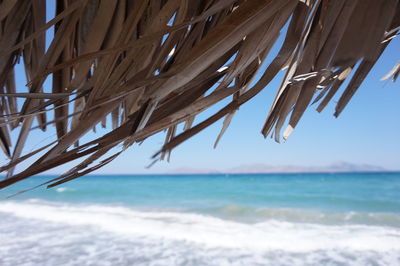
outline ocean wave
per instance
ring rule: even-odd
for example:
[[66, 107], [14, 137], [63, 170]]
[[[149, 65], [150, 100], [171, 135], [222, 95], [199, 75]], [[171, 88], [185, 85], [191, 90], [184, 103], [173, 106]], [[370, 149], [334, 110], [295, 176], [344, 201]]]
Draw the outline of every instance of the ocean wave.
[[[141, 211], [121, 206], [89, 205], [48, 204], [42, 201], [37, 202], [0, 202], [0, 212], [8, 213], [18, 217], [57, 223], [73, 226], [92, 226], [105, 231], [126, 235], [182, 240], [196, 242], [213, 246], [261, 248], [259, 249], [279, 249], [295, 251], [307, 251], [319, 249], [323, 246], [327, 248], [349, 247], [359, 249], [383, 250], [396, 248], [400, 249], [400, 230], [391, 227], [362, 225], [329, 225], [310, 223], [298, 223], [269, 219], [253, 224], [242, 223], [194, 213], [174, 212], [163, 212]], [[287, 245], [295, 242], [301, 245]]]
[[66, 187], [58, 187], [60, 188], [56, 188], [55, 191], [60, 193], [68, 191], [74, 191], [74, 189]]
[[[380, 265], [395, 265], [400, 262], [400, 229], [393, 227], [370, 225], [331, 225], [311, 223], [299, 223], [269, 219], [252, 224], [222, 219], [204, 214], [166, 211], [144, 211], [121, 206], [58, 204], [36, 201], [8, 201], [0, 203], [0, 216], [2, 223], [0, 230], [0, 265], [30, 264], [15, 254], [24, 253], [30, 261], [41, 261], [40, 265], [54, 265], [52, 259], [42, 254], [56, 254], [67, 265], [110, 265], [114, 264], [127, 265], [137, 264], [150, 265], [272, 265], [365, 265], [369, 264]], [[64, 254], [69, 252], [79, 257], [74, 259]]]
[[400, 214], [396, 213], [374, 212], [356, 212], [352, 211], [346, 212], [334, 212], [324, 211], [326, 212], [305, 209], [283, 208], [259, 208], [236, 205], [225, 205], [220, 207], [197, 209], [193, 211], [197, 212], [208, 213], [212, 215], [218, 216], [229, 219], [243, 221], [254, 222], [266, 220], [270, 220], [287, 221], [297, 223], [313, 223], [329, 225], [342, 225], [351, 224], [374, 225], [383, 226], [400, 227]]

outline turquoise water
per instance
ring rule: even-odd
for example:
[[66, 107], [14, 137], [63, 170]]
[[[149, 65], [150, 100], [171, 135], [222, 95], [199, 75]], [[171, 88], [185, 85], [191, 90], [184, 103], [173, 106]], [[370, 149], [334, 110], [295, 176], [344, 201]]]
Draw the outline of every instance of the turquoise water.
[[[46, 176], [35, 177], [0, 191], [0, 240], [0, 265], [60, 265], [126, 265], [400, 265], [400, 173], [345, 173], [341, 174], [284, 174], [252, 175], [207, 175], [87, 176], [52, 189], [41, 188], [6, 199], [10, 195], [39, 184], [52, 177]], [[44, 256], [49, 250], [59, 258]], [[26, 257], [16, 256], [23, 251]], [[72, 257], [67, 254], [79, 254]]]

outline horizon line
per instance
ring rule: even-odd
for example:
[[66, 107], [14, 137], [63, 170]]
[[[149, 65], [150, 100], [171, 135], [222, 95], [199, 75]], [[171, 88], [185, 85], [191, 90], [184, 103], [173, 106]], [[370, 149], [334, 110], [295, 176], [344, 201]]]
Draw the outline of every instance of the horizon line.
[[[109, 173], [89, 174], [83, 176], [98, 176], [117, 175], [130, 176], [128, 175], [135, 176], [149, 176], [160, 175], [164, 176], [181, 175], [262, 175], [260, 174], [266, 175], [283, 174], [287, 175], [294, 174], [359, 174], [394, 173], [400, 173], [400, 169], [398, 170], [392, 170], [370, 171], [315, 171], [309, 172], [305, 171], [293, 172], [265, 172], [247, 173], [243, 172], [243, 173], [222, 172], [200, 173], [119, 173], [113, 174]], [[31, 177], [46, 176], [51, 176], [62, 175], [60, 174], [43, 174], [39, 175], [35, 175]], [[0, 175], [2, 177], [5, 175]]]

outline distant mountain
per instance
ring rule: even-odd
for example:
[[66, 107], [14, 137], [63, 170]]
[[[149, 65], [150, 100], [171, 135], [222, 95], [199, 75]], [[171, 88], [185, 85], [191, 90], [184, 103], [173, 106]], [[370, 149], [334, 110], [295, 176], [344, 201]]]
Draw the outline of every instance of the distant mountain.
[[325, 166], [307, 166], [285, 165], [269, 165], [260, 163], [240, 165], [229, 169], [218, 171], [214, 169], [206, 169], [186, 167], [178, 168], [167, 173], [171, 174], [207, 174], [230, 173], [297, 173], [306, 173], [329, 172], [335, 173], [346, 172], [376, 172], [387, 171], [385, 168], [378, 166], [366, 164], [356, 164], [345, 162], [338, 162]]
[[263, 164], [259, 164], [243, 165], [229, 169], [227, 172], [232, 173], [287, 173], [322, 172], [375, 172], [386, 171], [386, 169], [382, 167], [373, 165], [363, 164], [354, 164], [346, 162], [338, 162], [333, 164], [325, 166], [302, 166], [290, 165], [274, 166]]
[[213, 169], [192, 168], [190, 167], [180, 167], [167, 172], [167, 174], [216, 174], [221, 173]]
[[325, 169], [334, 172], [344, 172], [342, 171], [351, 172], [361, 172], [359, 171], [368, 172], [373, 172], [386, 171], [386, 169], [382, 167], [373, 165], [365, 164], [355, 164], [344, 162], [339, 162], [330, 165]]

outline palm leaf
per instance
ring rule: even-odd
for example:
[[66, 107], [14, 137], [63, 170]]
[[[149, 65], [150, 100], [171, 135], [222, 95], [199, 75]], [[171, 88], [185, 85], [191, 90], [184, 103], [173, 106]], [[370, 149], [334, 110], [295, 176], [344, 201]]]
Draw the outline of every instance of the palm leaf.
[[[226, 131], [239, 107], [257, 95], [284, 69], [285, 74], [262, 129], [263, 136], [274, 135], [276, 141], [281, 141], [281, 131], [285, 128], [282, 138], [287, 139], [311, 103], [318, 103], [317, 111], [321, 112], [339, 91], [347, 78], [352, 76], [336, 106], [335, 117], [340, 114], [354, 95], [392, 39], [397, 37], [400, 30], [400, 4], [398, 0], [311, 0], [307, 1], [289, 0], [210, 0], [200, 1], [178, 0], [149, 0], [139, 1], [117, 0], [57, 0], [55, 17], [46, 23], [46, 0], [2, 0], [0, 4], [0, 148], [11, 161], [0, 169], [7, 172], [7, 178], [0, 182], [1, 188], [72, 161], [77, 165], [59, 177], [45, 183], [51, 187], [94, 171], [110, 162], [130, 146], [162, 131], [166, 131], [165, 143], [154, 158], [158, 159], [169, 158], [172, 149], [223, 118], [222, 128], [215, 145]], [[28, 153], [24, 148], [33, 129], [44, 129], [54, 125], [56, 134], [50, 142]], [[15, 65], [21, 61], [28, 81], [28, 92], [15, 86]], [[203, 121], [195, 122], [196, 116], [227, 97], [233, 100]], [[99, 123], [110, 131], [86, 143], [79, 140]], [[266, 68], [262, 66], [280, 35], [285, 36], [279, 51]], [[15, 175], [13, 170], [26, 160], [40, 155], [39, 159]], [[395, 79], [399, 76], [400, 68], [398, 63], [383, 79]], [[53, 27], [54, 35], [46, 49], [45, 33]], [[44, 81], [52, 77], [51, 88], [44, 88]], [[124, 145], [120, 152], [108, 154], [120, 144]], [[9, 132], [17, 129], [19, 133], [14, 140]], [[177, 130], [180, 123], [184, 124], [183, 131]], [[17, 107], [17, 98], [23, 103]], [[112, 123], [105, 123], [110, 116]]]

